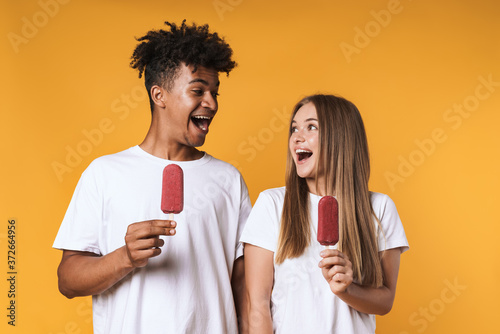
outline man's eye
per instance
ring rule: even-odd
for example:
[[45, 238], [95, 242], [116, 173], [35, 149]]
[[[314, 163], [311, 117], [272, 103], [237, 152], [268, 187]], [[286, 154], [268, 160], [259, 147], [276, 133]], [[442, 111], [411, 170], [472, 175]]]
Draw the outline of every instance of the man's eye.
[[196, 89], [192, 90], [193, 93], [197, 95], [202, 95], [203, 93], [203, 91], [198, 89]]
[[220, 95], [218, 93], [212, 93], [213, 98], [216, 98]]

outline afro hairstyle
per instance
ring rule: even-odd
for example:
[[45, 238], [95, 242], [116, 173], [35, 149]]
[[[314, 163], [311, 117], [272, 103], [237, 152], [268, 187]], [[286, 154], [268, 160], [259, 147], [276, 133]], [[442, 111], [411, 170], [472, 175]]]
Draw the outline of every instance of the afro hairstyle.
[[146, 87], [150, 101], [151, 111], [153, 110], [153, 102], [150, 95], [151, 86], [157, 85], [161, 86], [165, 85], [167, 90], [172, 89], [174, 81], [182, 63], [193, 66], [195, 73], [198, 65], [228, 74], [237, 64], [231, 59], [233, 52], [229, 45], [216, 33], [211, 33], [207, 24], [199, 26], [194, 23], [190, 26], [186, 25], [186, 19], [179, 27], [175, 23], [165, 22], [170, 30], [153, 30], [136, 40], [140, 42], [136, 47], [131, 58], [130, 66], [139, 71], [139, 79], [144, 75]]

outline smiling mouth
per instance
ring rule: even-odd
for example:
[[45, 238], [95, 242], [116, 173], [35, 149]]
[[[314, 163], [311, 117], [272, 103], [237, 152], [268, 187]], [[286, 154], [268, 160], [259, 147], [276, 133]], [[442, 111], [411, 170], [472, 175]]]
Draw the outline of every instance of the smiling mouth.
[[195, 126], [199, 128], [202, 132], [208, 132], [208, 129], [213, 117], [207, 116], [198, 115], [196, 116], [191, 116], [191, 120]]
[[311, 157], [313, 153], [310, 151], [302, 149], [298, 149], [294, 152], [296, 152], [298, 160], [298, 162], [302, 162], [306, 160]]

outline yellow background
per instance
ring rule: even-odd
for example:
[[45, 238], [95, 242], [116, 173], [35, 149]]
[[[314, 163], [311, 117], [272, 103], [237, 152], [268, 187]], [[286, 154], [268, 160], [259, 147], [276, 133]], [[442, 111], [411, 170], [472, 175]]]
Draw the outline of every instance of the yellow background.
[[[322, 92], [339, 94], [353, 101], [362, 113], [369, 138], [372, 161], [371, 189], [391, 195], [397, 206], [412, 249], [403, 255], [396, 299], [392, 312], [377, 319], [377, 333], [495, 333], [499, 311], [499, 227], [498, 203], [500, 149], [498, 132], [500, 99], [500, 4], [492, 0], [306, 1], [231, 0], [183, 1], [174, 0], [110, 1], [3, 1], [0, 10], [1, 61], [0, 104], [1, 179], [0, 278], [0, 331], [11, 333], [91, 333], [90, 298], [65, 299], [57, 290], [56, 269], [62, 253], [51, 247], [79, 176], [93, 158], [125, 149], [141, 142], [147, 130], [150, 113], [142, 82], [128, 65], [137, 38], [153, 28], [161, 28], [164, 20], [207, 23], [229, 41], [239, 65], [228, 78], [222, 76], [219, 112], [203, 149], [237, 166], [245, 177], [253, 202], [263, 189], [283, 185], [287, 140], [287, 118], [295, 102], [306, 94]], [[17, 327], [7, 326], [7, 224], [12, 217], [17, 222]], [[68, 150], [79, 150], [81, 160], [66, 162]], [[56, 173], [53, 165], [66, 166], [65, 173]], [[94, 143], [90, 143], [85, 133], [94, 133]]]

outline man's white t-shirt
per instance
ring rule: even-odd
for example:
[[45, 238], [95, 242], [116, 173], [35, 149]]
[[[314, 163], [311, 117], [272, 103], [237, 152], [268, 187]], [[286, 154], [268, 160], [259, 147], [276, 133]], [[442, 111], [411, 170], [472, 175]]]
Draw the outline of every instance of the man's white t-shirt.
[[170, 163], [178, 164], [184, 171], [184, 210], [173, 216], [177, 224], [175, 236], [161, 236], [165, 242], [160, 255], [150, 259], [145, 267], [137, 269], [106, 291], [93, 297], [94, 333], [135, 333], [237, 333], [237, 321], [230, 281], [235, 259], [242, 255], [242, 246], [238, 240], [251, 207], [246, 185], [236, 168], [207, 154], [195, 161], [169, 161], [151, 155], [136, 146], [119, 153], [101, 157], [93, 161], [81, 176], [53, 246], [58, 249], [92, 252], [99, 255], [105, 255], [123, 246], [128, 225], [135, 222], [157, 219], [169, 219], [161, 210], [162, 174], [164, 167]]
[[[314, 333], [362, 334], [375, 332], [375, 316], [356, 311], [332, 293], [318, 266], [321, 259], [320, 252], [325, 248], [317, 242], [318, 203], [322, 196], [310, 194], [311, 241], [304, 254], [298, 258], [288, 259], [279, 265], [274, 264], [274, 283], [271, 299], [271, 309], [274, 329], [275, 333], [293, 334]], [[276, 253], [285, 192], [285, 187], [266, 190], [260, 194], [249, 216], [240, 241], [266, 249]], [[371, 201], [375, 214], [380, 220], [384, 234], [379, 236], [379, 251], [400, 247], [403, 252], [409, 249], [405, 233], [394, 203], [388, 196], [380, 193], [371, 192]]]

